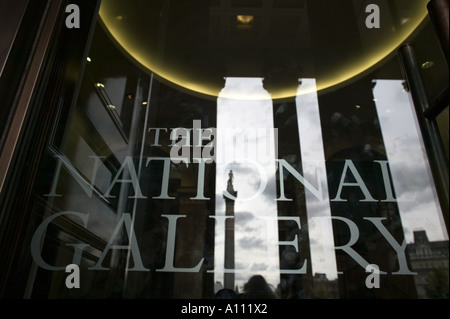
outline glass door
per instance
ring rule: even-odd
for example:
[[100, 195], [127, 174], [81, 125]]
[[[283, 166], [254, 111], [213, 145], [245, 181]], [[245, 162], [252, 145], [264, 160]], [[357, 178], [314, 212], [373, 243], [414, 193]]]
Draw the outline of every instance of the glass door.
[[[332, 299], [363, 299], [448, 298], [448, 232], [424, 138], [419, 125], [410, 86], [403, 73], [397, 51], [407, 40], [420, 44], [419, 54], [428, 54], [433, 63], [424, 63], [422, 71], [431, 97], [448, 85], [446, 60], [438, 54], [437, 40], [426, 12], [426, 1], [390, 1], [371, 6], [364, 1], [219, 0], [215, 1], [133, 1], [103, 0], [98, 8], [98, 20], [91, 20], [91, 33], [85, 36], [79, 76], [67, 77], [53, 91], [49, 82], [51, 117], [36, 114], [35, 118], [47, 118], [47, 134], [43, 136], [40, 125], [33, 128], [39, 148], [34, 176], [26, 173], [19, 178], [30, 182], [22, 215], [27, 217], [23, 226], [23, 252], [14, 263], [27, 272], [22, 289], [24, 298], [79, 298], [212, 299], [217, 298]], [[11, 203], [20, 201], [18, 186], [8, 195]], [[76, 87], [69, 103], [63, 98], [70, 86]], [[69, 31], [61, 22], [62, 35]]]

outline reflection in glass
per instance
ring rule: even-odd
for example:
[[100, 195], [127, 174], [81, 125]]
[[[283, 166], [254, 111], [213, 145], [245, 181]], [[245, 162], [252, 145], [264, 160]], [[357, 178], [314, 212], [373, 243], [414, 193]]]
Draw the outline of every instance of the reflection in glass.
[[[235, 221], [234, 226], [234, 236], [235, 270], [224, 270], [224, 240], [223, 229], [218, 228], [216, 220], [215, 254], [215, 281], [223, 283], [222, 272], [230, 271], [235, 273], [235, 285], [241, 290], [244, 282], [248, 280], [250, 276], [256, 273], [263, 274], [268, 283], [275, 287], [279, 284], [279, 268], [277, 214], [275, 168], [275, 137], [272, 111], [273, 105], [269, 94], [264, 90], [261, 78], [226, 78], [225, 86], [217, 100], [216, 189], [216, 218], [225, 212], [225, 199], [235, 199], [234, 208]], [[226, 189], [229, 171], [233, 170], [233, 181], [234, 189], [237, 193], [237, 197], [232, 196]], [[249, 93], [260, 96], [261, 99], [248, 100], [240, 98], [233, 98], [233, 96], [243, 97]], [[231, 289], [235, 287], [225, 287]]]
[[413, 112], [413, 106], [408, 93], [404, 91], [402, 80], [376, 80], [373, 92], [388, 158], [395, 190], [395, 194], [399, 209], [405, 236], [407, 242], [413, 242], [413, 231], [420, 229], [425, 230], [432, 241], [441, 240], [448, 240], [448, 235], [446, 231], [440, 207], [438, 203], [430, 169], [427, 161], [422, 139], [419, 132], [416, 118]]
[[316, 273], [325, 274], [328, 280], [333, 280], [337, 278], [336, 260], [335, 259], [333, 234], [326, 176], [325, 158], [323, 145], [322, 128], [320, 120], [318, 99], [316, 91], [316, 83], [315, 79], [301, 79], [296, 99], [297, 117], [301, 152], [303, 177], [307, 180], [315, 184], [317, 180], [316, 188], [321, 189], [320, 198], [316, 196], [310, 191], [305, 192], [311, 250], [311, 254], [312, 274]]
[[414, 242], [408, 244], [407, 249], [411, 264], [412, 269], [416, 272], [416, 276], [414, 277], [418, 298], [424, 299], [428, 298], [435, 299], [448, 299], [449, 295], [449, 285], [448, 270], [449, 244], [448, 240], [434, 241], [429, 241], [426, 231], [422, 230], [418, 230], [414, 232]]
[[[38, 179], [44, 192], [37, 188], [34, 215], [37, 223], [55, 215], [44, 234], [40, 225], [33, 250], [34, 265], [29, 278], [29, 297], [43, 298], [210, 298], [218, 291], [249, 295], [252, 286], [268, 288], [282, 298], [414, 298], [414, 281], [420, 298], [442, 296], [435, 293], [443, 279], [440, 267], [448, 272], [448, 239], [414, 114], [401, 80], [378, 80], [372, 92], [372, 75], [363, 78], [369, 69], [420, 22], [424, 8], [413, 14], [399, 11], [412, 19], [398, 26], [394, 41], [387, 41], [386, 28], [377, 33], [365, 27], [362, 6], [355, 1], [250, 1], [262, 7], [237, 14], [240, 1], [214, 1], [222, 6], [204, 6], [204, 2], [174, 1], [124, 1], [104, 0], [100, 14], [116, 41], [110, 42], [98, 26], [77, 102], [69, 117], [55, 124], [55, 138], [48, 150], [50, 157]], [[173, 161], [174, 146], [183, 144], [189, 156], [206, 141], [214, 141], [215, 162]], [[83, 269], [81, 289], [69, 291], [64, 286], [63, 267], [74, 260]], [[365, 265], [376, 264], [384, 272], [380, 289], [367, 288]], [[113, 44], [121, 44], [132, 56], [142, 49], [152, 61], [139, 61], [146, 70], [137, 69]], [[381, 68], [392, 79], [401, 78], [390, 62]], [[216, 129], [215, 139], [195, 139], [196, 134]], [[394, 14], [383, 18], [388, 25], [394, 24]], [[129, 44], [138, 39], [140, 50], [133, 50]], [[362, 76], [349, 84], [344, 82], [358, 73]], [[240, 26], [229, 31], [230, 21], [236, 27], [238, 17]], [[366, 62], [366, 53], [375, 59]], [[169, 81], [164, 82], [149, 69]], [[117, 29], [128, 36], [118, 36]]]

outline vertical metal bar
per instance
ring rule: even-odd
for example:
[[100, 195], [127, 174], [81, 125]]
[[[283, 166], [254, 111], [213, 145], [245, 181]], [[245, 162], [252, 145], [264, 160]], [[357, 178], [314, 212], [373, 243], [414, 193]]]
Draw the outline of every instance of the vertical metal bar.
[[448, 65], [449, 51], [449, 0], [430, 0], [427, 6], [428, 12], [436, 33], [439, 39], [446, 60]]
[[429, 160], [438, 195], [446, 225], [448, 232], [449, 196], [449, 164], [444, 149], [437, 124], [435, 119], [426, 119], [423, 112], [428, 108], [428, 96], [423, 81], [420, 69], [418, 65], [413, 46], [410, 44], [405, 44], [399, 48], [399, 54], [402, 64], [403, 71], [409, 87], [414, 104], [415, 110]]
[[49, 1], [46, 5], [45, 18], [43, 18], [40, 27], [36, 42], [33, 59], [30, 63], [27, 76], [25, 80], [13, 119], [5, 138], [2, 151], [0, 154], [0, 194], [3, 190], [4, 184], [6, 180], [7, 174], [13, 161], [13, 157], [16, 150], [17, 144], [28, 110], [30, 103], [30, 98], [35, 90], [41, 68], [44, 62], [46, 51], [50, 44], [52, 32], [57, 20], [58, 12], [59, 14], [60, 4]]

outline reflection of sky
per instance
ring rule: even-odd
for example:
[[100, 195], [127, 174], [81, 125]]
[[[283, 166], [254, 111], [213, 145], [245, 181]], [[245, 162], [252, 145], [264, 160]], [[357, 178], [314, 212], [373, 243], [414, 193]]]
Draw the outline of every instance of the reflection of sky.
[[425, 151], [417, 124], [409, 94], [403, 91], [402, 80], [376, 80], [376, 85], [374, 89], [374, 96], [376, 100], [376, 105], [388, 158], [399, 209], [407, 242], [413, 242], [413, 230], [425, 230], [430, 241], [448, 240], [448, 236], [442, 216]]
[[[225, 215], [225, 204], [222, 193], [226, 189], [229, 171], [233, 170], [234, 176], [233, 185], [238, 194], [235, 203], [235, 277], [236, 285], [242, 289], [242, 285], [253, 275], [257, 273], [263, 275], [270, 284], [276, 287], [279, 282], [278, 233], [276, 219], [277, 211], [275, 175], [275, 148], [274, 144], [272, 102], [269, 94], [264, 90], [261, 78], [227, 78], [225, 86], [218, 98], [217, 117], [216, 165], [216, 215]], [[216, 229], [215, 270], [215, 281], [225, 282], [219, 268], [223, 266], [224, 246], [224, 239], [223, 230]], [[260, 96], [262, 100], [244, 100], [225, 98], [231, 96], [231, 92], [238, 95], [249, 93]], [[269, 217], [270, 222], [260, 217]]]

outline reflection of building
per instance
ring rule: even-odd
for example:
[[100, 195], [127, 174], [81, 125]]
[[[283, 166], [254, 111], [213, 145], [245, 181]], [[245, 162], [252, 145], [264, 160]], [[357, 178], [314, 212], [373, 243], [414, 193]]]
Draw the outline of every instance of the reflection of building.
[[[228, 196], [222, 196], [225, 200], [226, 204], [226, 215], [231, 217], [226, 219], [225, 240], [225, 246], [224, 265], [226, 269], [234, 269], [235, 264], [234, 239], [234, 199], [228, 197], [237, 197], [237, 191], [234, 190], [233, 183], [233, 173], [234, 172], [230, 171], [229, 178], [226, 191]], [[224, 273], [224, 288], [229, 289], [234, 289], [235, 281], [235, 277], [234, 273]]]
[[448, 277], [449, 267], [448, 263], [449, 253], [449, 241], [436, 241], [430, 242], [425, 231], [421, 230], [414, 232], [414, 243], [408, 244], [407, 249], [412, 271], [416, 272], [415, 281], [418, 297], [419, 298], [448, 298]]

